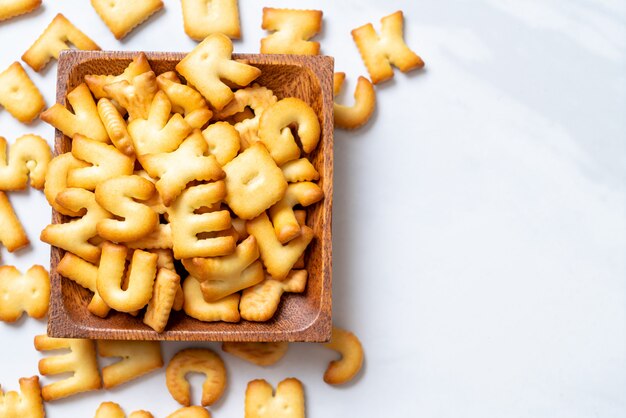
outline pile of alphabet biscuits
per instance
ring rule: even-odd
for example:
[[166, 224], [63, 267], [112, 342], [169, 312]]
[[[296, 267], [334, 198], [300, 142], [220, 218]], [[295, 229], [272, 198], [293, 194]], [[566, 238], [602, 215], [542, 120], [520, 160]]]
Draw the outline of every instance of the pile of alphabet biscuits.
[[[54, 156], [46, 140], [31, 133], [9, 142], [0, 136], [0, 242], [9, 252], [17, 252], [31, 243], [10, 201], [11, 192], [33, 188], [42, 190], [51, 207], [65, 219], [42, 230], [40, 240], [65, 251], [56, 268], [59, 274], [93, 292], [87, 308], [91, 314], [105, 319], [112, 309], [142, 318], [145, 324], [161, 334], [174, 310], [204, 322], [268, 321], [276, 314], [283, 293], [306, 291], [305, 253], [316, 234], [307, 224], [306, 208], [324, 201], [319, 174], [309, 158], [320, 142], [320, 120], [306, 101], [293, 97], [278, 99], [270, 89], [257, 82], [262, 70], [232, 57], [232, 39], [241, 38], [238, 0], [181, 0], [184, 31], [199, 44], [176, 65], [175, 71], [156, 74], [142, 52], [119, 74], [90, 74], [66, 95], [70, 108], [57, 103], [47, 109], [40, 91], [18, 61], [0, 73], [0, 107], [25, 124], [39, 117], [71, 139], [71, 150]], [[44, 404], [82, 392], [116, 387], [165, 366], [159, 341], [124, 341], [53, 338], [39, 334], [34, 340], [34, 347], [46, 356], [38, 362], [41, 376], [71, 373], [70, 377], [41, 386], [38, 376], [19, 379], [19, 391], [0, 392], [0, 418], [45, 417]], [[376, 106], [374, 85], [393, 77], [393, 65], [403, 72], [424, 67], [423, 60], [404, 43], [402, 11], [383, 17], [380, 33], [369, 23], [351, 32], [371, 78], [359, 77], [352, 106], [334, 103], [334, 121], [337, 128], [354, 129], [367, 124]], [[207, 348], [187, 348], [178, 352], [165, 367], [165, 386], [181, 407], [168, 418], [212, 417], [207, 408], [219, 400], [227, 384], [226, 365], [219, 354]], [[261, 40], [261, 54], [319, 55], [320, 43], [309, 40], [321, 31], [323, 14], [317, 10], [263, 8], [262, 28], [271, 33]], [[23, 272], [4, 264], [0, 268], [0, 321], [15, 322], [25, 313], [32, 318], [45, 318], [50, 300], [50, 278], [46, 269], [38, 264]], [[265, 380], [251, 380], [244, 395], [246, 418], [305, 417], [303, 384], [296, 378], [286, 378], [275, 389]], [[59, 13], [20, 58], [38, 73], [65, 49], [99, 50], [96, 43]], [[91, 0], [91, 5], [118, 40], [165, 6], [161, 0]], [[332, 386], [345, 383], [356, 377], [363, 363], [363, 350], [357, 336], [336, 326], [326, 347], [340, 354], [326, 369], [323, 380]], [[288, 350], [288, 342], [223, 342], [222, 350], [262, 368], [277, 363]], [[10, 0], [0, 3], [0, 21], [37, 10], [42, 0]], [[200, 405], [192, 405], [187, 374], [194, 372], [205, 374]], [[124, 418], [120, 405], [104, 401], [93, 414], [97, 418]], [[335, 72], [334, 95], [339, 94], [346, 74]], [[100, 368], [97, 358], [118, 357], [119, 361]], [[153, 417], [148, 411], [134, 411], [130, 418]], [[66, 354], [46, 353], [65, 348]]]

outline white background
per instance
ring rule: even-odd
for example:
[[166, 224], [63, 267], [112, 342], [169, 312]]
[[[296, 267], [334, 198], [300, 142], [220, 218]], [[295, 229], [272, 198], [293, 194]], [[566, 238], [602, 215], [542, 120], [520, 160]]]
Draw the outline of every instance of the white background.
[[[236, 52], [258, 52], [262, 6], [318, 7], [324, 11], [323, 33], [319, 36], [324, 54], [336, 56], [336, 69], [348, 73], [348, 100], [357, 76], [366, 72], [349, 33], [353, 29], [398, 10], [404, 10], [406, 43], [424, 58], [427, 69], [404, 75], [397, 71], [394, 79], [377, 87], [378, 108], [369, 125], [355, 132], [336, 131], [335, 151], [334, 264], [334, 321], [359, 335], [367, 352], [364, 370], [354, 383], [337, 389], [323, 383], [322, 374], [333, 353], [313, 344], [295, 344], [280, 364], [263, 370], [225, 354], [229, 383], [223, 399], [211, 409], [215, 417], [243, 417], [245, 385], [253, 378], [265, 378], [273, 384], [291, 375], [305, 383], [308, 417], [532, 417], [626, 417], [626, 273], [625, 269], [626, 5], [620, 0], [530, 1], [491, 0], [463, 1], [268, 1], [240, 0], [243, 40], [235, 43]], [[59, 10], [106, 50], [188, 51], [196, 44], [184, 34], [179, 1], [167, 0], [165, 9], [118, 43], [86, 0], [47, 1], [40, 11], [0, 24], [0, 69], [19, 58]], [[163, 418], [178, 407], [166, 390], [163, 370], [115, 389], [77, 396], [46, 405], [49, 417], [91, 417], [101, 401], [117, 401], [129, 412], [142, 407]], [[0, 382], [5, 389], [16, 389], [18, 377], [35, 375], [40, 354], [33, 349], [32, 336], [45, 331], [45, 323], [26, 318], [13, 325], [0, 323]], [[40, 191], [9, 194], [34, 245], [14, 255], [2, 250], [2, 262], [25, 269], [34, 263], [47, 265], [49, 248], [36, 239], [51, 215]], [[52, 141], [53, 129], [45, 124], [21, 125], [0, 109], [0, 133], [11, 142], [24, 133], [35, 132]], [[40, 75], [26, 68], [50, 105], [54, 102], [56, 66], [54, 62]], [[166, 361], [180, 348], [199, 344], [163, 344]], [[193, 376], [194, 394], [198, 400], [200, 376]]]

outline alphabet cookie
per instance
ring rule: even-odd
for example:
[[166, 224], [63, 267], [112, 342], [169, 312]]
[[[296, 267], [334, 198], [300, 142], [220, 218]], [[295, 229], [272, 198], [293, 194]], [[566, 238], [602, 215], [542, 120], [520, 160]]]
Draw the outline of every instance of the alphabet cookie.
[[241, 35], [237, 0], [181, 0], [185, 33], [194, 40], [200, 41], [212, 34], [220, 33], [225, 35], [232, 39], [239, 39]]
[[299, 380], [294, 378], [287, 378], [279, 383], [274, 394], [272, 386], [264, 380], [254, 380], [248, 383], [245, 398], [245, 418], [305, 418], [305, 403], [303, 387]]
[[17, 417], [40, 418], [45, 418], [45, 413], [38, 376], [34, 376], [29, 378], [19, 378], [20, 392], [11, 391], [4, 393], [0, 387], [0, 416], [10, 418]]
[[[376, 98], [374, 88], [370, 81], [364, 77], [360, 76], [354, 93], [354, 106], [341, 105], [336, 102], [334, 104], [334, 118], [335, 126], [345, 129], [355, 129], [364, 125], [371, 117], [375, 108]], [[340, 93], [345, 77], [345, 73], [339, 72], [334, 74], [334, 95], [336, 96]]]
[[14, 252], [28, 245], [30, 242], [7, 196], [4, 192], [0, 191], [0, 243], [6, 247], [9, 252]]
[[329, 384], [333, 385], [337, 385], [345, 383], [349, 381], [360, 371], [363, 361], [363, 348], [358, 338], [352, 333], [341, 328], [333, 327], [331, 341], [324, 346], [330, 349], [337, 351], [342, 357], [338, 360], [332, 361], [329, 365], [324, 375], [324, 381]]
[[146, 20], [153, 14], [163, 8], [163, 2], [160, 0], [146, 0], [142, 1], [122, 0], [113, 1], [107, 0], [91, 0], [91, 4], [104, 22], [118, 40], [123, 38], [137, 26]]
[[4, 265], [0, 267], [0, 301], [0, 320], [7, 322], [13, 322], [18, 320], [24, 312], [31, 317], [36, 318], [42, 318], [47, 314], [50, 296], [50, 282], [48, 273], [42, 266], [38, 265], [32, 266], [24, 275], [14, 266]]
[[268, 278], [259, 284], [243, 291], [240, 303], [240, 313], [242, 318], [251, 321], [266, 321], [272, 318], [276, 311], [280, 302], [281, 297], [284, 292], [300, 293], [304, 291], [306, 284], [308, 274], [306, 270], [294, 270], [282, 281]]
[[0, 7], [0, 21], [6, 20], [26, 13], [29, 13], [37, 9], [41, 4], [41, 0], [5, 0]]
[[28, 134], [20, 137], [11, 145], [7, 163], [7, 144], [6, 139], [0, 136], [0, 190], [6, 190], [11, 191], [18, 190], [22, 190], [26, 188], [29, 176], [31, 181], [31, 186], [38, 189], [43, 189], [47, 170], [52, 157], [50, 147], [44, 139], [36, 135]]
[[109, 365], [102, 368], [102, 375], [104, 384], [104, 388], [108, 389], [137, 378], [145, 374], [162, 367], [164, 363], [162, 358], [160, 344], [158, 341], [127, 341], [101, 340], [97, 342], [98, 354], [102, 357], [117, 357], [122, 359], [117, 362]]
[[321, 30], [322, 18], [322, 11], [314, 10], [277, 9], [265, 7], [263, 10], [262, 28], [269, 31], [273, 31], [273, 33], [262, 39], [260, 51], [263, 54], [285, 54], [308, 55], [315, 55], [319, 54], [320, 46], [319, 42], [308, 41]]
[[195, 277], [189, 276], [184, 282], [183, 287], [184, 301], [183, 308], [185, 313], [191, 317], [204, 322], [213, 322], [217, 321], [232, 322], [240, 322], [240, 316], [239, 309], [240, 293], [235, 293], [213, 302], [207, 302], [203, 296], [200, 283]]
[[19, 62], [13, 62], [7, 69], [0, 73], [0, 106], [4, 107], [11, 115], [21, 122], [28, 123], [34, 120], [45, 107], [45, 101], [39, 90], [32, 81]]
[[194, 372], [206, 374], [206, 378], [203, 384], [201, 405], [207, 406], [216, 402], [221, 396], [225, 388], [226, 382], [226, 371], [222, 359], [212, 350], [200, 348], [195, 349], [192, 348], [179, 351], [171, 360], [166, 369], [166, 383], [169, 391], [176, 401], [185, 406], [191, 405], [190, 391], [190, 387], [185, 377], [188, 373]]

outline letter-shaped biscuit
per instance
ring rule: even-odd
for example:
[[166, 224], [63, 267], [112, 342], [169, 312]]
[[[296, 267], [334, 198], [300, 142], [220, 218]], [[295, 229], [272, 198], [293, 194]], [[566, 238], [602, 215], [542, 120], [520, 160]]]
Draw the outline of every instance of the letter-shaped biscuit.
[[170, 415], [166, 418], [211, 418], [211, 413], [204, 408], [200, 406], [192, 406], [188, 407], [184, 407], [179, 409]]
[[13, 252], [28, 245], [30, 242], [6, 194], [0, 191], [0, 243], [6, 247], [8, 251]]
[[100, 50], [99, 46], [83, 33], [79, 30], [68, 20], [63, 15], [58, 13], [49, 25], [30, 48], [22, 55], [22, 60], [32, 67], [35, 71], [39, 71], [44, 68], [51, 58], [59, 59], [58, 58], [61, 51], [70, 48], [70, 43], [79, 50]]
[[170, 249], [173, 247], [171, 226], [168, 222], [167, 224], [159, 224], [154, 231], [143, 238], [139, 240], [125, 243], [127, 247], [133, 249], [143, 249], [147, 250], [158, 249]]
[[222, 350], [228, 353], [260, 366], [268, 366], [277, 363], [286, 353], [289, 347], [289, 342], [222, 342]]
[[35, 119], [45, 107], [45, 101], [39, 90], [32, 81], [19, 62], [15, 62], [0, 74], [0, 106], [3, 106], [10, 114], [21, 122], [28, 123]]
[[121, 358], [121, 360], [102, 368], [102, 375], [104, 384], [104, 388], [108, 389], [137, 378], [145, 374], [160, 368], [164, 365], [161, 353], [160, 344], [158, 341], [129, 341], [101, 340], [97, 342], [98, 354], [102, 357], [116, 357]]
[[153, 287], [152, 297], [148, 304], [143, 323], [149, 326], [160, 334], [165, 328], [169, 319], [170, 313], [173, 308], [177, 292], [180, 288], [180, 276], [173, 270], [163, 268], [159, 268]]
[[241, 139], [241, 147], [245, 149], [249, 147], [252, 143], [259, 141], [258, 132], [260, 118], [267, 108], [274, 104], [277, 100], [272, 91], [255, 83], [253, 86], [237, 90], [232, 101], [217, 114], [218, 119], [225, 119], [231, 116], [239, 114], [249, 108], [253, 111], [254, 116], [250, 118], [244, 119], [235, 123], [234, 127], [239, 132]]
[[289, 127], [292, 123], [297, 125], [297, 133], [305, 153], [311, 153], [316, 147], [320, 137], [320, 128], [319, 121], [315, 112], [308, 104], [297, 98], [290, 97], [281, 100], [268, 108], [261, 116], [259, 130], [260, 141], [266, 146], [272, 157], [279, 166], [289, 161], [299, 158], [300, 150]]
[[152, 70], [133, 77], [130, 81], [123, 80], [110, 84], [104, 86], [103, 89], [108, 95], [128, 111], [129, 117], [129, 121], [139, 118], [144, 119], [148, 118], [152, 101], [158, 90], [155, 73]]
[[201, 132], [209, 147], [209, 152], [214, 155], [218, 163], [223, 166], [236, 157], [240, 149], [240, 136], [236, 129], [227, 122], [217, 122], [211, 124]]
[[320, 46], [319, 42], [308, 41], [321, 30], [323, 12], [319, 10], [309, 10], [279, 9], [263, 7], [262, 29], [274, 32], [261, 40], [261, 45], [260, 52], [263, 54], [285, 54], [308, 55], [315, 55], [319, 54]]
[[191, 405], [190, 390], [190, 386], [185, 378], [188, 373], [195, 372], [206, 374], [206, 378], [203, 384], [201, 405], [207, 406], [216, 402], [222, 396], [226, 383], [226, 371], [222, 360], [219, 355], [209, 349], [201, 348], [194, 349], [192, 348], [179, 351], [171, 360], [166, 369], [166, 383], [170, 393], [176, 401], [185, 406]]
[[264, 280], [264, 274], [261, 262], [257, 260], [259, 256], [259, 252], [256, 240], [252, 235], [245, 240], [240, 243], [232, 254], [220, 257], [200, 258], [184, 259], [183, 264], [189, 273], [201, 282], [204, 299], [208, 302], [214, 302], [238, 291], [254, 285]]
[[377, 35], [371, 23], [367, 24], [355, 29], [351, 33], [372, 80], [375, 85], [394, 76], [391, 63], [404, 72], [417, 68], [421, 68], [425, 65], [420, 57], [408, 48], [403, 38], [403, 11], [398, 11], [381, 19], [381, 36]]
[[351, 380], [360, 370], [363, 362], [363, 351], [362, 346], [358, 338], [352, 333], [341, 328], [333, 327], [331, 341], [324, 346], [330, 349], [338, 352], [341, 356], [340, 360], [331, 361], [324, 375], [324, 381], [329, 384], [336, 385], [345, 383]]
[[73, 211], [79, 211], [86, 208], [86, 214], [79, 219], [64, 223], [48, 225], [41, 233], [40, 239], [49, 244], [73, 253], [86, 260], [92, 263], [97, 263], [100, 257], [101, 249], [88, 241], [97, 235], [97, 225], [99, 221], [111, 217], [110, 213], [102, 208], [96, 202], [94, 193], [78, 188], [70, 188], [58, 194], [56, 199], [57, 203]]
[[89, 164], [74, 157], [70, 151], [56, 156], [49, 163], [45, 178], [44, 194], [48, 202], [54, 210], [65, 215], [73, 217], [81, 216], [82, 212], [74, 212], [60, 205], [56, 201], [56, 196], [68, 188], [67, 179], [69, 171], [78, 168], [83, 168], [89, 166]]
[[217, 236], [205, 238], [199, 238], [197, 234], [223, 231], [230, 228], [230, 213], [226, 210], [221, 210], [205, 213], [194, 213], [200, 208], [210, 206], [221, 201], [225, 195], [225, 186], [223, 180], [211, 183], [194, 186], [186, 189], [168, 209], [169, 220], [172, 228], [172, 238], [174, 257], [178, 259], [197, 257], [210, 257], [226, 255], [232, 253], [235, 249], [235, 241], [232, 236]]
[[17, 16], [34, 11], [41, 5], [41, 0], [5, 0], [0, 7], [0, 21], [6, 20], [11, 18]]
[[113, 103], [108, 98], [101, 98], [98, 102], [97, 107], [99, 115], [110, 139], [117, 149], [129, 157], [133, 158], [135, 155], [132, 139], [128, 131], [126, 122]]
[[119, 176], [131, 175], [133, 173], [134, 165], [133, 159], [125, 155], [114, 146], [99, 142], [79, 134], [76, 134], [73, 139], [71, 152], [74, 157], [80, 160], [90, 163], [91, 165], [86, 167], [73, 169], [68, 172], [67, 183], [70, 187], [77, 187], [89, 190], [94, 190], [98, 184], [109, 179]]
[[28, 270], [25, 274], [21, 274], [20, 271], [13, 266], [4, 265], [0, 267], [0, 320], [8, 322], [13, 322], [19, 319], [24, 311], [32, 318], [42, 318], [47, 314], [50, 296], [50, 284], [48, 272], [41, 265], [35, 265]]
[[[95, 418], [126, 418], [126, 416], [119, 404], [112, 402], [102, 402], [96, 411]], [[131, 413], [127, 418], [154, 418], [152, 414], [148, 412], [143, 410], [139, 410]]]
[[178, 148], [182, 142], [192, 130], [191, 125], [190, 127], [180, 114], [174, 114], [170, 119], [171, 104], [165, 93], [161, 91], [156, 93], [151, 104], [148, 117], [136, 119], [128, 124], [128, 130], [133, 141], [135, 151], [141, 162], [141, 156], [148, 154], [160, 153], [173, 151]]
[[149, 0], [137, 1], [119, 0], [115, 1], [107, 0], [91, 0], [91, 4], [104, 22], [118, 40], [123, 38], [137, 26], [146, 20], [154, 13], [163, 8], [163, 4], [162, 0]]
[[296, 204], [306, 207], [320, 201], [324, 195], [320, 187], [311, 182], [299, 182], [289, 184], [284, 197], [278, 202], [270, 208], [269, 213], [278, 239], [283, 245], [301, 234], [301, 227], [295, 216], [293, 208]]
[[280, 302], [282, 294], [286, 292], [295, 293], [300, 293], [304, 292], [308, 275], [307, 270], [292, 270], [287, 277], [283, 281], [275, 280], [269, 277], [259, 284], [244, 290], [240, 302], [240, 313], [242, 318], [246, 320], [259, 322], [271, 319], [274, 315]]
[[12, 191], [25, 189], [27, 185], [29, 174], [31, 181], [31, 186], [38, 189], [42, 189], [44, 185], [48, 166], [52, 158], [50, 147], [44, 139], [36, 135], [30, 134], [19, 137], [11, 147], [7, 162], [7, 143], [4, 137], [0, 137], [0, 190], [5, 190]]
[[221, 80], [227, 80], [239, 86], [247, 86], [262, 73], [258, 68], [232, 60], [231, 56], [233, 48], [231, 40], [223, 34], [212, 34], [205, 39], [176, 65], [176, 69], [188, 82], [196, 88], [215, 109], [220, 110], [233, 98], [233, 91]]
[[279, 383], [274, 394], [272, 386], [264, 380], [259, 379], [249, 382], [246, 390], [245, 401], [245, 418], [305, 418], [305, 403], [303, 387], [300, 381], [294, 378], [287, 378]]
[[210, 181], [222, 179], [225, 174], [213, 155], [205, 155], [208, 151], [208, 146], [200, 130], [195, 130], [174, 152], [144, 155], [142, 159], [142, 164], [148, 173], [154, 178], [159, 178], [155, 185], [166, 208], [171, 205], [191, 181]]
[[122, 282], [124, 278], [125, 265], [128, 249], [124, 246], [105, 242], [102, 248], [102, 252], [96, 285], [98, 292], [107, 305], [120, 312], [131, 312], [141, 309], [148, 303], [152, 296], [153, 286], [157, 270], [156, 264], [158, 255], [140, 250], [135, 250], [128, 268], [129, 273], [127, 290], [122, 290]]
[[201, 41], [209, 35], [217, 33], [221, 33], [232, 39], [239, 39], [241, 35], [237, 0], [182, 0], [182, 9], [185, 33], [194, 40]]
[[188, 315], [203, 322], [213, 322], [217, 321], [232, 322], [240, 322], [239, 308], [240, 294], [236, 293], [232, 294], [214, 302], [208, 302], [204, 300], [200, 284], [198, 280], [190, 275], [183, 283], [184, 304], [183, 305], [184, 312]]
[[[336, 102], [334, 104], [334, 118], [335, 126], [345, 129], [355, 129], [360, 127], [366, 123], [371, 117], [374, 111], [376, 102], [376, 97], [373, 85], [367, 78], [360, 76], [354, 93], [354, 106], [341, 105]], [[334, 95], [336, 96], [340, 93], [345, 77], [345, 73], [341, 72], [334, 73]]]
[[63, 257], [57, 265], [57, 272], [63, 276], [75, 282], [81, 286], [95, 293], [88, 306], [88, 310], [93, 314], [102, 318], [106, 317], [110, 310], [109, 306], [104, 302], [98, 293], [96, 283], [97, 283], [98, 267], [75, 255], [70, 252], [66, 252]]
[[252, 219], [260, 214], [282, 198], [287, 188], [287, 184], [281, 171], [273, 160], [265, 147], [259, 143], [255, 143], [223, 167], [226, 174], [225, 178], [227, 193], [225, 199], [232, 211], [239, 217], [245, 219]]
[[305, 225], [301, 227], [300, 234], [285, 245], [280, 242], [277, 237], [273, 226], [265, 213], [263, 213], [256, 218], [247, 222], [246, 228], [249, 234], [256, 238], [259, 248], [262, 260], [268, 272], [274, 279], [279, 280], [284, 279], [304, 252], [305, 249], [312, 240], [314, 236], [313, 230]]
[[97, 225], [98, 234], [104, 239], [115, 242], [125, 242], [138, 240], [153, 232], [159, 222], [159, 215], [144, 204], [135, 201], [147, 201], [156, 192], [153, 183], [138, 175], [113, 177], [97, 185], [95, 193], [96, 200], [100, 206], [122, 220], [114, 219], [103, 219]]
[[287, 182], [292, 183], [297, 182], [318, 180], [320, 178], [319, 174], [310, 161], [306, 158], [299, 158], [301, 159], [291, 161], [284, 164], [280, 167]]
[[105, 128], [100, 119], [96, 104], [87, 85], [82, 83], [67, 94], [67, 101], [71, 104], [72, 112], [62, 104], [57, 103], [42, 113], [40, 117], [44, 121], [53, 126], [67, 136], [72, 138], [77, 134], [81, 134], [100, 142], [106, 143], [110, 142], [109, 137]]
[[166, 94], [172, 105], [172, 111], [183, 115], [186, 122], [193, 128], [202, 128], [211, 118], [214, 114], [209, 109], [206, 101], [198, 91], [191, 87], [182, 83], [174, 71], [169, 71], [158, 76], [156, 80], [159, 87]]
[[37, 351], [45, 351], [69, 349], [68, 353], [51, 356], [39, 360], [39, 373], [45, 376], [66, 373], [74, 373], [71, 377], [47, 385], [42, 388], [42, 396], [45, 401], [50, 401], [73, 395], [82, 392], [100, 389], [102, 387], [95, 348], [93, 340], [83, 339], [52, 338], [45, 335], [38, 335], [33, 342]]
[[97, 99], [104, 98], [110, 98], [104, 89], [104, 86], [125, 80], [130, 83], [134, 77], [135, 77], [146, 72], [152, 71], [146, 56], [143, 52], [140, 52], [124, 70], [120, 75], [86, 75], [84, 79], [89, 88]]
[[16, 417], [41, 418], [45, 418], [45, 413], [38, 376], [34, 376], [29, 378], [19, 378], [20, 392], [10, 391], [5, 394], [0, 387], [0, 417], [12, 418]]

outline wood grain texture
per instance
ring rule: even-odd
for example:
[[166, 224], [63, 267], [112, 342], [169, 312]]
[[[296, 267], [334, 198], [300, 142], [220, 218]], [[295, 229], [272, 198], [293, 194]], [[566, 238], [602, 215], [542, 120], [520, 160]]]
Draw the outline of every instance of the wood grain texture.
[[[159, 334], [143, 324], [141, 318], [112, 311], [105, 320], [88, 313], [87, 306], [91, 296], [90, 292], [58, 274], [56, 267], [65, 252], [55, 247], [51, 248], [51, 301], [49, 315], [48, 334], [53, 337], [137, 340], [231, 341], [291, 341], [324, 342], [331, 338], [332, 241], [331, 237], [333, 190], [333, 95], [332, 89], [334, 65], [333, 58], [324, 56], [233, 54], [233, 58], [242, 60], [261, 69], [262, 73], [257, 82], [271, 89], [278, 98], [297, 97], [308, 103], [318, 115], [322, 129], [321, 139], [317, 148], [309, 157], [321, 176], [319, 184], [326, 196], [322, 202], [307, 209], [307, 223], [315, 232], [315, 238], [306, 251], [305, 260], [309, 276], [306, 291], [301, 294], [285, 294], [274, 318], [268, 322], [260, 323], [244, 321], [235, 324], [219, 322], [207, 323], [193, 319], [180, 312], [173, 312], [166, 330]], [[138, 52], [76, 51], [63, 51], [58, 61], [57, 102], [66, 106], [66, 93], [81, 83], [86, 74], [120, 74]], [[184, 57], [185, 53], [147, 52], [147, 56], [156, 75], [171, 70]], [[55, 155], [71, 150], [71, 140], [57, 130], [55, 138]], [[52, 223], [66, 222], [66, 217], [53, 210]]]

